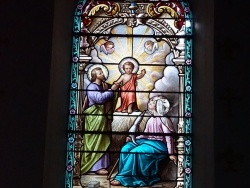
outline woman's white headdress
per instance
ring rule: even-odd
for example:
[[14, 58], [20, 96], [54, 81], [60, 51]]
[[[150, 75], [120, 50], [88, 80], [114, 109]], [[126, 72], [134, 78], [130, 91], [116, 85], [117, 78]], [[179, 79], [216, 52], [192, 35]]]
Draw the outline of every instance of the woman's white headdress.
[[159, 115], [164, 116], [159, 118], [161, 119], [161, 120], [164, 125], [168, 127], [171, 132], [175, 132], [175, 130], [172, 123], [170, 119], [165, 116], [168, 112], [170, 109], [170, 105], [169, 101], [166, 98], [162, 97], [158, 97], [160, 98], [156, 99], [156, 110]]
[[159, 98], [161, 99], [157, 99], [156, 104], [156, 109], [157, 113], [158, 113], [163, 116], [166, 115], [169, 110], [170, 106], [170, 105], [169, 101], [165, 98]]

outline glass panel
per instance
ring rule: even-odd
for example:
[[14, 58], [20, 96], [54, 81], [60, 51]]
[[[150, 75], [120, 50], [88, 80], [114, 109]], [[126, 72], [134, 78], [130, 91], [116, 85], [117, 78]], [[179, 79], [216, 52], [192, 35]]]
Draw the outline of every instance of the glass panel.
[[88, 187], [110, 187], [114, 186], [127, 187], [157, 186], [162, 187], [191, 187], [192, 173], [192, 43], [192, 29], [193, 21], [188, 4], [183, 1], [147, 1], [143, 2], [93, 1], [79, 1], [75, 13], [73, 31], [72, 65], [71, 76], [67, 155], [66, 168], [66, 188]]

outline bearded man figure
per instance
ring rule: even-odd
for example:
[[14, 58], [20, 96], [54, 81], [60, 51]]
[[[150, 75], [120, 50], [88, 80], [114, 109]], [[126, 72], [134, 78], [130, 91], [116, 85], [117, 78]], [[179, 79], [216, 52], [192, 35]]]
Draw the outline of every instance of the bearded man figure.
[[81, 175], [91, 172], [93, 172], [99, 175], [104, 175], [108, 174], [107, 168], [110, 164], [109, 159], [109, 155], [107, 151], [109, 147], [110, 143], [110, 138], [107, 132], [109, 130], [108, 125], [108, 118], [110, 117], [112, 100], [114, 95], [112, 90], [108, 88], [108, 84], [104, 81], [106, 80], [105, 76], [101, 67], [97, 67], [91, 70], [91, 83], [87, 87], [87, 93], [86, 98], [84, 103], [85, 109], [83, 113], [85, 117], [83, 125], [82, 145], [81, 150], [82, 151], [81, 158]]

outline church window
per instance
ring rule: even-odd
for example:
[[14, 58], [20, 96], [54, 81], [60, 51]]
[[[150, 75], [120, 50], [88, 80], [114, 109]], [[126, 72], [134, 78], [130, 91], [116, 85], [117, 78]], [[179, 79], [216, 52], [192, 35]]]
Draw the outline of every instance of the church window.
[[65, 184], [65, 188], [90, 187], [110, 187], [114, 186], [129, 187], [141, 187], [151, 186], [192, 188], [192, 49], [193, 19], [188, 2], [183, 0], [111, 1], [79, 0], [74, 15], [70, 95], [69, 118], [67, 133], [67, 154]]

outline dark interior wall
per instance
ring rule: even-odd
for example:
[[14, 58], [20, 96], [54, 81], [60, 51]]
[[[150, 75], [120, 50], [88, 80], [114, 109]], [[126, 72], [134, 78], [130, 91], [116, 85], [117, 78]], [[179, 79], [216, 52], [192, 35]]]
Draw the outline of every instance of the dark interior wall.
[[249, 7], [245, 5], [246, 1], [242, 0], [235, 1], [229, 0], [224, 0], [222, 1], [215, 1], [215, 44], [214, 49], [215, 57], [214, 61], [215, 69], [215, 103], [215, 122], [214, 126], [215, 138], [215, 167], [216, 187], [249, 187], [249, 180], [250, 176], [249, 169], [250, 163], [249, 161], [250, 155], [248, 143], [249, 143], [249, 109], [250, 105], [249, 98], [250, 94], [249, 85], [249, 51], [248, 53], [250, 37], [245, 27], [250, 23], [249, 11]]
[[213, 188], [214, 186], [214, 137], [214, 126], [213, 128], [214, 120], [214, 98], [213, 94], [214, 90], [214, 53], [213, 49], [214, 45], [214, 24], [213, 15], [214, 5], [213, 1], [207, 0], [199, 1], [195, 0], [191, 0], [190, 3], [195, 22], [194, 27], [193, 52], [193, 170], [193, 188]]
[[[0, 187], [49, 188], [62, 188], [64, 183], [64, 171], [65, 139], [64, 127], [67, 120], [67, 112], [69, 73], [69, 58], [71, 50], [71, 40], [70, 36], [72, 25], [72, 12], [74, 5], [73, 1], [50, 0], [36, 1], [27, 0], [21, 1], [14, 0], [10, 1], [0, 1], [0, 110], [1, 124], [0, 129], [1, 149], [0, 156], [1, 166]], [[194, 162], [194, 182], [195, 188], [230, 187], [242, 187], [247, 185], [249, 177], [248, 169], [249, 163], [248, 137], [249, 97], [249, 76], [247, 67], [248, 61], [248, 40], [246, 26], [249, 21], [248, 12], [248, 7], [244, 5], [245, 1], [241, 0], [236, 2], [228, 0], [214, 2], [215, 11], [214, 40], [213, 36], [213, 9], [209, 0], [201, 1], [192, 1], [195, 9], [194, 13], [197, 18], [195, 44], [200, 47], [194, 49], [195, 63], [199, 62], [201, 66], [194, 66], [198, 73], [194, 75], [195, 82], [194, 107], [202, 104], [201, 108], [193, 110], [196, 115], [194, 119]], [[233, 99], [230, 103], [227, 99], [228, 94]], [[214, 60], [214, 65], [208, 63]]]
[[70, 1], [54, 0], [55, 4], [54, 15], [53, 29], [52, 50], [50, 84], [49, 102], [48, 111], [47, 127], [46, 138], [46, 147], [44, 159], [45, 163], [44, 168], [44, 183], [43, 188], [61, 188], [65, 187], [65, 180], [66, 148], [67, 137], [66, 133], [68, 121], [69, 94], [70, 74], [71, 67], [72, 37], [73, 21], [74, 13], [77, 1]]
[[45, 134], [47, 117], [51, 53], [52, 37], [53, 15], [53, 1], [49, 0], [38, 1], [28, 0], [20, 1], [14, 0], [12, 1], [0, 1], [0, 118], [0, 146], [0, 158], [1, 164], [0, 187], [23, 187], [27, 188], [42, 187], [45, 144]]

